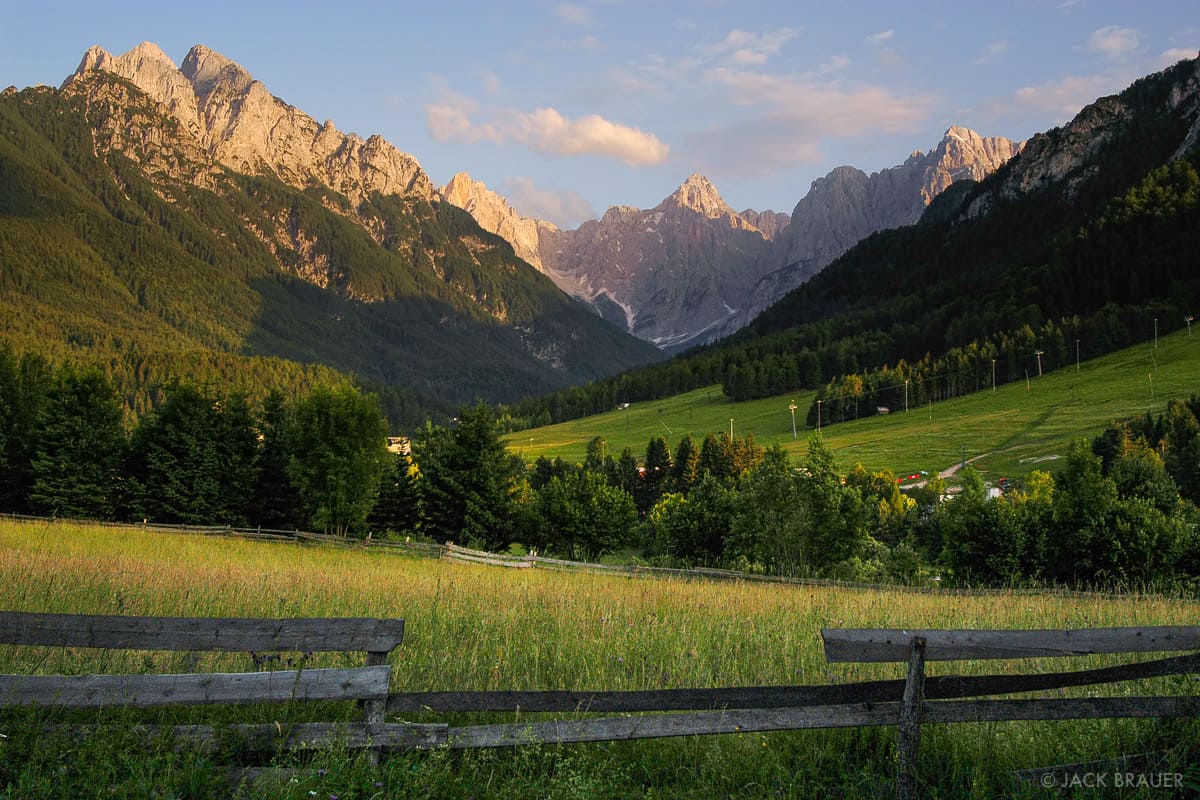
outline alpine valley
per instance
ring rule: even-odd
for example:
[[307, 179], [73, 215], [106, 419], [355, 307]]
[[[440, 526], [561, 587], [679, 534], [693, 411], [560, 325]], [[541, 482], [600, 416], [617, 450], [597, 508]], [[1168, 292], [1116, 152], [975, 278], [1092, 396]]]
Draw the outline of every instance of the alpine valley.
[[446, 199], [471, 213], [482, 227], [507, 239], [517, 253], [547, 274], [562, 290], [593, 305], [597, 312], [626, 330], [668, 351], [678, 351], [732, 333], [865, 237], [877, 231], [914, 224], [932, 200], [957, 179], [981, 180], [1017, 153], [1021, 145], [1004, 138], [985, 138], [966, 128], [952, 127], [929, 153], [915, 152], [900, 165], [869, 175], [854, 167], [841, 166], [815, 182], [790, 215], [773, 211], [733, 210], [705, 176], [693, 175], [652, 210], [618, 205], [574, 230], [561, 230], [549, 222], [522, 217], [506, 200], [466, 174], [458, 174], [441, 190]]
[[[810, 221], [835, 209], [879, 208], [888, 182], [903, 183], [922, 172], [918, 155], [897, 170], [866, 177], [842, 169], [819, 181], [772, 242], [783, 254], [782, 285], [804, 281], [734, 334], [665, 362], [509, 408], [515, 426], [544, 424], [612, 409], [613, 404], [657, 399], [719, 383], [735, 402], [815, 389], [806, 421], [815, 428], [819, 412], [823, 424], [944, 399], [1066, 366], [1190, 325], [1200, 299], [1200, 145], [1200, 62], [1192, 58], [1138, 80], [1121, 93], [1097, 99], [1065, 125], [1030, 137], [1008, 161], [984, 178], [959, 180], [910, 203], [903, 213], [919, 215], [917, 223], [871, 233], [864, 222], [858, 243], [835, 237], [858, 212], [839, 216], [839, 225], [823, 228]], [[970, 134], [953, 127], [937, 150], [953, 148]], [[1002, 153], [998, 143], [977, 148]], [[821, 195], [842, 199], [817, 204]]]
[[377, 136], [363, 140], [312, 118], [274, 96], [237, 64], [199, 45], [178, 66], [155, 45], [145, 43], [117, 58], [94, 46], [60, 88], [7, 89], [0, 98], [0, 338], [16, 350], [107, 362], [135, 413], [154, 401], [154, 387], [179, 376], [245, 386], [250, 392], [303, 387], [322, 374], [339, 373], [383, 389], [394, 424], [418, 424], [426, 415], [472, 399], [510, 400], [615, 372], [660, 357], [658, 350], [611, 325], [566, 295], [453, 204], [444, 202], [416, 160]]
[[[381, 138], [345, 134], [275, 97], [240, 65], [203, 46], [193, 47], [178, 66], [154, 44], [144, 43], [119, 57], [93, 46], [61, 87], [8, 88], [0, 97], [0, 346], [62, 359], [101, 361], [136, 415], [157, 401], [163, 386], [180, 377], [232, 386], [259, 397], [271, 389], [300, 390], [324, 379], [351, 378], [379, 393], [394, 426], [407, 429], [474, 399], [507, 404], [517, 425], [572, 416], [720, 381], [736, 398], [817, 386], [847, 372], [942, 353], [1024, 326], [1037, 333], [1063, 316], [1092, 314], [1109, 304], [1190, 303], [1194, 282], [1179, 266], [1174, 221], [1136, 247], [1167, 252], [1151, 264], [1124, 266], [1113, 259], [1134, 247], [1124, 240], [1091, 252], [1119, 229], [1140, 236], [1154, 227], [1142, 211], [1114, 222], [1112, 205], [1172, 180], [1153, 171], [1195, 152], [1197, 101], [1195, 61], [1186, 61], [1090, 106], [1068, 125], [1019, 143], [952, 126], [936, 146], [871, 175], [845, 165], [816, 180], [790, 213], [731, 208], [708, 178], [694, 174], [653, 209], [618, 206], [570, 231], [524, 215], [464, 172], [437, 189], [416, 159]], [[707, 346], [659, 367], [653, 363], [698, 344]], [[1170, 213], [1192, 214], [1186, 191]], [[1091, 257], [1101, 271], [1093, 281], [1080, 264]]]

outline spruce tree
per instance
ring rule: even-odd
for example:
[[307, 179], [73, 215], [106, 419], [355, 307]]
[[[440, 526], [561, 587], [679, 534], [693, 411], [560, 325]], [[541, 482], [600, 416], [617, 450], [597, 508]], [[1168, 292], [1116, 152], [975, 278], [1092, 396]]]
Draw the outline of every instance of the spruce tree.
[[32, 484], [29, 499], [31, 507], [39, 513], [62, 517], [108, 519], [114, 514], [118, 474], [125, 447], [121, 405], [115, 391], [103, 374], [96, 369], [81, 371], [65, 364], [56, 375], [40, 416], [40, 432], [37, 452], [32, 463]]

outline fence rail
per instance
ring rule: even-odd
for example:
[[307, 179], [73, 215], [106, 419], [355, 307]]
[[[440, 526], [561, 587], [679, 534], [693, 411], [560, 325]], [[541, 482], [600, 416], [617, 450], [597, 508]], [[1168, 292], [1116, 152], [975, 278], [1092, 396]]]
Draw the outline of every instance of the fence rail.
[[[0, 707], [149, 707], [327, 700], [359, 701], [362, 721], [221, 725], [221, 735], [237, 736], [247, 750], [302, 749], [336, 746], [364, 749], [372, 759], [387, 750], [443, 748], [458, 749], [866, 726], [898, 727], [897, 796], [916, 797], [916, 758], [922, 725], [973, 722], [1131, 718], [1200, 717], [1198, 694], [1000, 699], [996, 696], [1200, 673], [1200, 653], [1077, 671], [969, 676], [925, 676], [926, 661], [1006, 659], [1200, 650], [1200, 625], [1072, 630], [949, 630], [824, 629], [822, 633], [828, 662], [908, 661], [907, 678], [836, 685], [774, 686], [629, 691], [389, 692], [391, 672], [385, 657], [404, 637], [403, 619], [205, 619], [0, 612], [0, 645], [196, 651], [314, 650], [367, 653], [367, 666], [357, 668], [173, 675], [0, 675]], [[441, 723], [387, 722], [387, 713], [502, 712], [622, 715], [450, 727]], [[208, 748], [217, 732], [213, 725], [143, 726], [146, 734], [170, 733], [178, 742]], [[73, 726], [80, 736], [96, 728]]]

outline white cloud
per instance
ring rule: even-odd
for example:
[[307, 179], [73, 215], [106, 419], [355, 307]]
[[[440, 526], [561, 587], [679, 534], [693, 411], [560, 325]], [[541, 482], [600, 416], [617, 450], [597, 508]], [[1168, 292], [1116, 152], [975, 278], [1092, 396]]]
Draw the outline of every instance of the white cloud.
[[729, 89], [733, 102], [744, 105], [761, 105], [804, 124], [806, 128], [833, 135], [853, 135], [875, 129], [898, 132], [912, 129], [926, 114], [930, 102], [929, 98], [901, 98], [880, 86], [867, 86], [845, 90], [836, 83], [821, 83], [790, 77], [721, 68], [708, 72], [708, 80]]
[[760, 109], [757, 113], [742, 113], [737, 123], [714, 126], [692, 135], [691, 144], [701, 153], [695, 157], [715, 171], [736, 171], [761, 174], [772, 170], [821, 161], [826, 141], [878, 132], [899, 133], [913, 131], [929, 114], [933, 98], [922, 96], [902, 97], [881, 86], [844, 87], [837, 82], [820, 81], [811, 76], [780, 76], [751, 71], [721, 68], [709, 71], [704, 77], [710, 84], [724, 88], [731, 103]]
[[591, 204], [576, 192], [568, 190], [556, 190], [537, 187], [529, 177], [513, 177], [503, 180], [505, 196], [509, 203], [523, 216], [547, 220], [562, 228], [574, 228], [584, 221], [596, 218], [596, 213]]
[[979, 64], [990, 63], [996, 60], [1007, 52], [1009, 45], [1008, 40], [997, 40], [987, 45], [974, 63]]
[[1166, 67], [1174, 64], [1181, 60], [1197, 58], [1198, 48], [1180, 48], [1178, 47], [1169, 49], [1161, 53], [1158, 60], [1159, 66]]
[[480, 104], [471, 98], [444, 89], [440, 101], [425, 106], [426, 122], [431, 135], [438, 141], [490, 142], [499, 143], [513, 141], [525, 144], [542, 153], [564, 156], [599, 156], [612, 158], [631, 166], [658, 164], [665, 160], [669, 152], [668, 146], [651, 133], [608, 120], [596, 114], [570, 119], [553, 108], [542, 108], [529, 112], [506, 109], [497, 109], [489, 112], [486, 122], [476, 122]]
[[842, 70], [850, 65], [851, 60], [846, 54], [836, 54], [818, 67], [817, 74], [822, 76], [831, 74]]
[[865, 41], [870, 44], [875, 45], [879, 45], [890, 41], [894, 36], [895, 31], [890, 29], [866, 36]]
[[1137, 29], [1115, 26], [1106, 26], [1095, 31], [1090, 35], [1085, 50], [1113, 59], [1122, 59], [1132, 54], [1140, 47], [1143, 36]]
[[670, 149], [654, 135], [635, 128], [616, 123], [594, 114], [571, 120], [552, 108], [542, 108], [529, 113], [521, 113], [514, 116], [512, 138], [527, 143], [540, 152], [563, 156], [596, 155], [610, 157], [632, 166], [658, 164], [666, 159]]
[[712, 56], [723, 56], [733, 63], [745, 65], [754, 64], [764, 64], [789, 41], [799, 35], [801, 31], [795, 28], [785, 27], [758, 34], [737, 29], [731, 30], [721, 42], [702, 47], [700, 52]]
[[592, 13], [588, 8], [575, 4], [558, 4], [553, 10], [554, 15], [561, 21], [571, 25], [583, 26], [592, 24], [594, 20]]
[[498, 143], [504, 140], [505, 135], [499, 127], [492, 123], [476, 124], [473, 118], [479, 108], [478, 102], [474, 99], [443, 88], [438, 102], [424, 105], [427, 126], [431, 135], [436, 141], [443, 142], [454, 140], [470, 142], [489, 141]]
[[1094, 75], [1090, 76], [1071, 76], [1034, 86], [1021, 87], [1014, 94], [1014, 99], [1018, 104], [1034, 109], [1055, 113], [1057, 122], [1064, 122], [1075, 116], [1084, 106], [1124, 85], [1124, 81], [1109, 75]]

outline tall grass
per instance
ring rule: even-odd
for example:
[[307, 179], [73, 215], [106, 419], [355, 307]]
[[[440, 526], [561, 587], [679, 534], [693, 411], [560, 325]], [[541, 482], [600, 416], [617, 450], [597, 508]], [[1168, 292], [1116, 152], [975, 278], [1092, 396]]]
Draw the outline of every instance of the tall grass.
[[[74, 525], [0, 521], [0, 607], [7, 610], [205, 616], [387, 616], [407, 619], [406, 642], [392, 655], [393, 686], [402, 690], [567, 689], [594, 690], [840, 682], [901, 675], [899, 665], [826, 665], [820, 646], [821, 627], [957, 627], [1022, 628], [1197, 623], [1200, 603], [1145, 596], [1111, 598], [1021, 594], [978, 597], [819, 587], [697, 582], [491, 568], [369, 552]], [[266, 796], [311, 797], [310, 791], [347, 796], [579, 797], [808, 796], [834, 787], [845, 796], [870, 796], [891, 773], [892, 731], [867, 729], [716, 737], [455, 754], [408, 754], [392, 758], [379, 771], [334, 752], [320, 756], [328, 774], [256, 788]], [[1168, 722], [1105, 721], [968, 725], [927, 729], [921, 770], [941, 796], [1014, 791], [1008, 770], [1174, 747], [1182, 735], [1195, 742], [1200, 728]], [[0, 673], [205, 669], [211, 662], [180, 655], [130, 654], [0, 647]], [[84, 750], [48, 757], [58, 744], [23, 741], [25, 765], [0, 768], [0, 796], [36, 796], [64, 766], [77, 783], [91, 780], [94, 758], [81, 760]], [[215, 786], [205, 763], [163, 753], [139, 755], [108, 752], [179, 795], [191, 780], [202, 797]], [[1063, 668], [1058, 658], [935, 666], [934, 672]], [[135, 797], [146, 783], [104, 774], [116, 793]], [[1197, 691], [1194, 683], [1158, 681], [1159, 691]], [[1071, 663], [1079, 668], [1113, 661], [1091, 657]], [[335, 655], [314, 658], [313, 665], [347, 660]], [[240, 656], [215, 656], [220, 664], [237, 663]], [[485, 715], [462, 716], [451, 722], [482, 721]], [[1195, 759], [1194, 749], [1175, 756]]]

